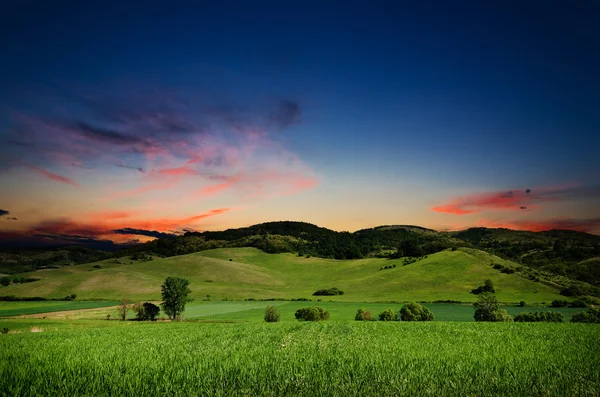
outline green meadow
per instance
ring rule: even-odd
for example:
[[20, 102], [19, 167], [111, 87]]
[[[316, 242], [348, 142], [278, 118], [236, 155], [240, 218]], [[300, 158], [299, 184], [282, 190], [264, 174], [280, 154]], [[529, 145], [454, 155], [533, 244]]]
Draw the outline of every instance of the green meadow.
[[[268, 254], [254, 248], [229, 248], [203, 251], [197, 253], [166, 258], [156, 258], [151, 261], [132, 261], [128, 258], [114, 259], [93, 263], [25, 274], [42, 280], [1, 288], [2, 295], [35, 296], [58, 298], [75, 293], [79, 299], [103, 299], [160, 300], [160, 286], [167, 276], [185, 277], [191, 281], [192, 296], [196, 299], [222, 300], [315, 298], [311, 294], [318, 289], [336, 287], [344, 291], [344, 295], [331, 297], [332, 300], [346, 302], [424, 301], [449, 300], [472, 302], [477, 298], [469, 291], [482, 284], [485, 279], [490, 279], [495, 283], [498, 300], [513, 303], [523, 300], [528, 304], [548, 303], [556, 299], [564, 299], [558, 292], [558, 288], [524, 278], [518, 273], [506, 274], [492, 268], [492, 263], [515, 267], [514, 263], [475, 249], [447, 250], [430, 255], [417, 262], [406, 264], [403, 259], [372, 258], [353, 260], [336, 260], [303, 257], [292, 254]], [[379, 270], [387, 266], [392, 268]]]
[[[491, 396], [503, 395], [524, 396], [588, 396], [600, 394], [600, 327], [581, 324], [476, 323], [438, 322], [429, 323], [332, 321], [321, 323], [303, 323], [287, 321], [279, 323], [146, 323], [107, 321], [49, 322], [43, 328], [19, 329], [0, 337], [0, 396], [150, 396], [159, 395], [182, 396], [274, 396], [291, 395], [314, 396], [396, 396], [400, 395]], [[0, 328], [24, 322], [29, 320], [0, 320]]]
[[[554, 310], [564, 314], [566, 321], [583, 309], [546, 307], [552, 300], [563, 299], [557, 288], [493, 269], [492, 262], [512, 267], [517, 265], [475, 249], [446, 250], [407, 264], [401, 259], [332, 260], [285, 254], [267, 254], [254, 248], [233, 248], [204, 251], [193, 254], [142, 261], [123, 258], [26, 274], [42, 280], [2, 288], [2, 295], [59, 298], [75, 293], [80, 301], [0, 302], [0, 396], [297, 396], [387, 396], [410, 395], [453, 396], [598, 395], [600, 391], [600, 327], [586, 324], [560, 323], [474, 323], [471, 290], [491, 278], [503, 307], [512, 315], [522, 311]], [[153, 322], [119, 321], [116, 306], [120, 299], [160, 302], [160, 286], [169, 275], [190, 279], [193, 301], [186, 306], [182, 322]], [[387, 308], [399, 312], [403, 301], [423, 301], [436, 317], [433, 323], [391, 322], [358, 322], [353, 320], [358, 308], [370, 311], [374, 319]], [[330, 321], [314, 323], [298, 322], [293, 315], [298, 308], [317, 305], [330, 312]], [[282, 314], [280, 323], [264, 323], [265, 308], [271, 304]], [[343, 295], [315, 297], [312, 292], [334, 286], [344, 291]], [[437, 300], [453, 300], [465, 303], [432, 303]], [[525, 300], [525, 308], [515, 304]]]

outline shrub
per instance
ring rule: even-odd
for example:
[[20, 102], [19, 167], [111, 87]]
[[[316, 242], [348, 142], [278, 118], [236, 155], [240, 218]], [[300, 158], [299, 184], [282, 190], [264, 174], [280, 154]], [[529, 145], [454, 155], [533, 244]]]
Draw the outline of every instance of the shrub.
[[317, 291], [313, 293], [313, 296], [329, 296], [342, 295], [345, 293], [336, 287], [333, 287], [333, 288], [317, 290]]
[[371, 313], [362, 309], [358, 309], [356, 314], [355, 316], [355, 320], [358, 321], [371, 321], [372, 319]]
[[97, 269], [101, 269], [103, 267], [101, 265], [97, 264], [98, 265], [94, 265], [93, 268]]
[[3, 334], [7, 334], [9, 332], [9, 328], [5, 327], [1, 329], [0, 328], [0, 333]]
[[329, 312], [320, 307], [307, 307], [298, 309], [295, 313], [295, 318], [300, 321], [319, 321], [328, 320], [330, 316]]
[[75, 300], [77, 296], [76, 294], [72, 294], [70, 295], [65, 297], [61, 300], [70, 301]]
[[569, 307], [576, 308], [586, 308], [587, 306], [587, 305], [584, 301], [580, 300], [575, 300], [569, 304]]
[[395, 321], [397, 320], [397, 316], [395, 312], [394, 311], [390, 309], [386, 309], [381, 313], [379, 315], [379, 320], [382, 321]]
[[551, 304], [551, 306], [555, 308], [566, 307], [569, 305], [569, 302], [565, 300], [554, 300]]
[[400, 316], [402, 321], [433, 321], [434, 317], [433, 313], [427, 308], [418, 303], [413, 302], [409, 302], [402, 307], [400, 311]]
[[520, 307], [524, 307], [526, 306], [526, 302], [524, 301], [520, 301], [519, 304]]
[[562, 313], [549, 311], [539, 311], [537, 312], [524, 312], [517, 314], [514, 318], [514, 322], [564, 322], [564, 316]]
[[571, 322], [586, 323], [600, 323], [600, 308], [590, 308], [587, 312], [583, 312], [573, 315]]
[[9, 286], [11, 283], [11, 279], [8, 277], [2, 277], [0, 280], [0, 284], [3, 286]]
[[489, 320], [491, 321], [498, 322], [513, 322], [513, 319], [507, 311], [503, 309], [501, 309], [493, 313], [493, 320]]
[[266, 307], [264, 316], [264, 320], [267, 322], [279, 322], [280, 320], [280, 314], [278, 310], [275, 306], [270, 305]]

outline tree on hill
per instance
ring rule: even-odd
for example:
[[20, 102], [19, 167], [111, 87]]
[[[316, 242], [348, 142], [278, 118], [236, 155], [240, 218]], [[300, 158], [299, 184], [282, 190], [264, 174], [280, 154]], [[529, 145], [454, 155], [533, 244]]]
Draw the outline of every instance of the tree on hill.
[[479, 286], [478, 288], [471, 290], [471, 294], [472, 293], [477, 295], [485, 292], [491, 293], [495, 293], [495, 288], [493, 282], [489, 279], [485, 280], [485, 281], [483, 286]]
[[182, 313], [185, 309], [185, 305], [194, 300], [188, 296], [191, 292], [189, 286], [190, 282], [186, 279], [174, 277], [168, 277], [161, 287], [162, 297], [163, 301], [161, 305], [164, 311], [172, 320], [179, 319]]

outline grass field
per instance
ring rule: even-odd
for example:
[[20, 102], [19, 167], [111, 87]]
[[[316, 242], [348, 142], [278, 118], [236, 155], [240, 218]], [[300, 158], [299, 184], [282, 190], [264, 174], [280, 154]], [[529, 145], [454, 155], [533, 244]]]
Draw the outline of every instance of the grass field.
[[[193, 254], [142, 262], [123, 259], [117, 264], [114, 259], [99, 262], [103, 269], [93, 269], [94, 263], [26, 274], [42, 279], [35, 282], [5, 287], [0, 290], [2, 295], [61, 297], [74, 293], [81, 299], [105, 299], [160, 300], [160, 284], [169, 276], [184, 277], [190, 279], [193, 296], [198, 300], [210, 295], [213, 300], [231, 299], [235, 300], [277, 298], [312, 298], [313, 291], [323, 288], [337, 287], [345, 291], [344, 295], [330, 298], [337, 301], [429, 301], [442, 300], [473, 301], [477, 298], [468, 292], [489, 278], [494, 282], [499, 300], [506, 302], [548, 303], [556, 299], [563, 299], [555, 288], [523, 278], [518, 273], [510, 274], [501, 273], [490, 266], [491, 262], [515, 266], [509, 262], [478, 250], [464, 249], [436, 253], [418, 262], [404, 266], [402, 258], [393, 260], [376, 258], [353, 260], [333, 260], [299, 257], [293, 254], [268, 254], [254, 248], [233, 248], [204, 251]], [[379, 271], [382, 267], [394, 265], [395, 268]]]
[[[366, 323], [348, 322], [302, 323], [297, 322], [228, 324], [218, 323], [149, 323], [94, 321], [49, 322], [42, 331], [0, 335], [0, 395], [7, 396], [136, 396], [159, 395], [181, 396], [196, 395], [210, 396], [239, 395], [365, 396], [430, 395], [490, 396], [494, 395], [537, 396], [559, 395], [564, 396], [597, 395], [600, 391], [600, 326], [579, 324], [467, 323]], [[27, 320], [0, 320], [0, 327], [26, 326]]]

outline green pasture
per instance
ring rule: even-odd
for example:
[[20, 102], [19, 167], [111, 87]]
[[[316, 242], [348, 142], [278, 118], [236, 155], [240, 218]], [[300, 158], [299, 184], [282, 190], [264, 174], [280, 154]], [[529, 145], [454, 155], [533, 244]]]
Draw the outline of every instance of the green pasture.
[[292, 395], [313, 396], [394, 396], [405, 395], [460, 396], [592, 396], [600, 394], [600, 327], [586, 324], [526, 323], [475, 323], [441, 322], [426, 323], [333, 321], [321, 323], [303, 323], [286, 321], [279, 323], [150, 323], [103, 321], [48, 322], [35, 328], [30, 320], [0, 320], [0, 327], [15, 328], [7, 334], [0, 334], [0, 395], [7, 396], [270, 396]]
[[[519, 273], [505, 274], [493, 269], [491, 262], [515, 267], [516, 264], [474, 249], [447, 250], [429, 256], [417, 262], [405, 265], [403, 259], [372, 258], [355, 260], [335, 260], [302, 257], [292, 254], [268, 254], [253, 248], [230, 248], [211, 250], [168, 258], [156, 258], [151, 261], [133, 261], [125, 258], [24, 274], [42, 280], [0, 288], [0, 295], [35, 296], [58, 298], [75, 293], [81, 299], [103, 299], [160, 300], [160, 286], [168, 276], [184, 277], [191, 281], [192, 296], [198, 300], [206, 299], [208, 295], [211, 300], [234, 300], [280, 298], [287, 299], [310, 298], [317, 289], [337, 287], [344, 291], [344, 295], [324, 298], [343, 302], [418, 301], [453, 300], [467, 302], [477, 300], [470, 290], [482, 284], [486, 278], [494, 282], [498, 299], [504, 302], [518, 302], [523, 300], [529, 304], [548, 303], [556, 299], [563, 299], [556, 288], [521, 277]], [[95, 264], [100, 264], [102, 269], [94, 269]], [[379, 270], [387, 266], [392, 269]]]

